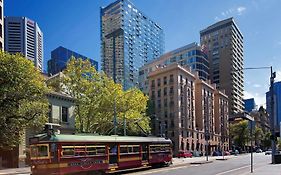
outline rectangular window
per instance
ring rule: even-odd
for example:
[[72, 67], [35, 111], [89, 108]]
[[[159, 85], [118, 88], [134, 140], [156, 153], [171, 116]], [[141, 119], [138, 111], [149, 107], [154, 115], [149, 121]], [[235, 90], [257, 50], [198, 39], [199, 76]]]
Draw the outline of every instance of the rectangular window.
[[170, 92], [168, 93], [173, 94], [174, 93], [173, 86], [170, 87]]
[[68, 122], [68, 108], [67, 107], [63, 107], [62, 105], [62, 114], [61, 118], [62, 122]]
[[161, 89], [159, 89], [158, 92], [158, 97], [161, 97]]
[[51, 122], [53, 122], [52, 119], [52, 105], [49, 104], [49, 108], [48, 112], [49, 122], [53, 123]]
[[152, 80], [151, 83], [151, 87], [154, 88], [155, 86], [155, 80]]
[[160, 77], [157, 81], [157, 85], [158, 87], [161, 86], [161, 81]]
[[47, 144], [40, 144], [38, 145], [33, 145], [30, 147], [30, 151], [31, 159], [39, 159], [37, 158], [44, 159], [49, 158], [49, 145]]
[[62, 157], [70, 157], [74, 156], [74, 146], [62, 146]]
[[104, 155], [105, 153], [105, 146], [103, 145], [86, 145], [86, 149], [87, 155], [91, 156], [92, 155]]
[[174, 82], [173, 75], [171, 73], [169, 82], [172, 83]]

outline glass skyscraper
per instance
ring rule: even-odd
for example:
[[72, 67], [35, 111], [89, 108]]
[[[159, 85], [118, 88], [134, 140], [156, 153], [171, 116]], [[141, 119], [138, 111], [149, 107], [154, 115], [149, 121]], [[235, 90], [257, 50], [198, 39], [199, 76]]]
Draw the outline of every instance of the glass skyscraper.
[[156, 23], [151, 20], [140, 11], [128, 0], [118, 0], [101, 9], [101, 58], [102, 70], [117, 83], [122, 84], [125, 90], [138, 85], [138, 76], [139, 68], [145, 64], [148, 61], [156, 58], [163, 54], [164, 50], [164, 36], [163, 29]]
[[[274, 106], [273, 104], [274, 109], [273, 113], [274, 119], [274, 127], [276, 131], [280, 131], [281, 117], [281, 81], [277, 82], [276, 81], [273, 85], [273, 98]], [[269, 91], [267, 92], [266, 93], [266, 107], [267, 111], [269, 114], [270, 117], [272, 112], [271, 99], [271, 92]]]
[[176, 63], [182, 66], [188, 66], [193, 70], [198, 72], [198, 75], [200, 79], [205, 80], [205, 81], [209, 79], [209, 63], [207, 55], [204, 51], [204, 48], [199, 45], [199, 44], [195, 42], [190, 44], [189, 44], [180, 48], [176, 49], [165, 54], [154, 60], [150, 61], [145, 65], [140, 68], [139, 73], [139, 87], [144, 93], [148, 93], [148, 80], [147, 78], [148, 74], [154, 71], [159, 68], [164, 67], [171, 64]]
[[242, 100], [244, 101], [244, 110], [248, 112], [250, 112], [256, 108], [256, 104], [254, 98], [249, 98], [251, 99], [246, 99]]
[[66, 68], [67, 63], [72, 56], [78, 59], [79, 58], [83, 59], [84, 60], [88, 59], [95, 68], [97, 71], [98, 69], [98, 62], [91, 59], [87, 57], [77, 53], [73, 51], [60, 46], [51, 52], [51, 58], [52, 59], [48, 60], [48, 74], [52, 74], [53, 75], [62, 71]]

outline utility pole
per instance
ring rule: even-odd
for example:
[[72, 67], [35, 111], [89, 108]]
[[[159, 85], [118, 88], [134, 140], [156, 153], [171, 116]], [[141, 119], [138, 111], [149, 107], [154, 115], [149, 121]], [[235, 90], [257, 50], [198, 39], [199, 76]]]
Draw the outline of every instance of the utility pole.
[[206, 116], [205, 120], [206, 118], [205, 133], [206, 149], [206, 161], [208, 161], [209, 147], [210, 132], [209, 131], [209, 94], [207, 94], [206, 98], [205, 96], [206, 110]]
[[251, 142], [251, 173], [253, 173], [253, 120], [251, 120], [250, 123], [250, 128]]
[[276, 73], [272, 71], [272, 66], [269, 68], [271, 69], [270, 84], [270, 97], [271, 95], [270, 99], [271, 113], [270, 120], [271, 118], [271, 138], [272, 154], [272, 164], [275, 164], [275, 156], [274, 158], [276, 151], [276, 141], [275, 126], [274, 109], [274, 87], [273, 89], [274, 81], [275, 76], [276, 78]]
[[115, 91], [114, 102], [114, 135], [117, 135], [117, 122], [116, 109], [116, 93]]
[[123, 128], [124, 136], [126, 136], [126, 112], [124, 115], [123, 124]]

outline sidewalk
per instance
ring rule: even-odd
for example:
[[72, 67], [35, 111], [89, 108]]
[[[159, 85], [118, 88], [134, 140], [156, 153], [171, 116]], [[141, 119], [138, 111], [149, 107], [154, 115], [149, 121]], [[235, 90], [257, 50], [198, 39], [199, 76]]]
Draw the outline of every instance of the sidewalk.
[[249, 172], [241, 175], [281, 175], [281, 164], [267, 164], [267, 165], [256, 168], [253, 169], [253, 173], [252, 173]]
[[[208, 162], [206, 160], [206, 156], [201, 156], [203, 157], [199, 157], [185, 158], [173, 158], [173, 165], [171, 166], [179, 166], [183, 164], [199, 164], [206, 163], [214, 161], [217, 159], [222, 159], [222, 156], [209, 156], [208, 158]], [[224, 156], [225, 159], [230, 159], [236, 157], [232, 155], [230, 156]], [[217, 160], [220, 161], [224, 161], [222, 160]]]
[[30, 174], [31, 172], [31, 171], [30, 167], [26, 167], [22, 168], [13, 168], [0, 170], [0, 175], [7, 175], [22, 174]]

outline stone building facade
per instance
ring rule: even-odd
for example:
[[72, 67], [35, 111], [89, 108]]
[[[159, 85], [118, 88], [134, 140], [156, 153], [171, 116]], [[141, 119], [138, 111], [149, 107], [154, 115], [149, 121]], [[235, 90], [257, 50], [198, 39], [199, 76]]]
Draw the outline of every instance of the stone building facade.
[[[155, 113], [151, 116], [152, 122], [152, 132], [156, 135], [165, 136], [172, 139], [174, 146], [174, 152], [175, 156], [180, 150], [187, 151], [185, 150], [192, 151], [205, 152], [207, 147], [207, 142], [209, 145], [209, 151], [220, 150], [223, 144], [226, 151], [228, 147], [226, 135], [228, 132], [228, 110], [228, 99], [224, 92], [218, 91], [215, 86], [203, 80], [200, 80], [197, 72], [191, 70], [189, 66], [181, 66], [177, 64], [172, 64], [165, 67], [160, 68], [152, 72], [148, 75], [149, 85], [149, 95]], [[226, 141], [222, 144], [222, 140], [223, 140]], [[225, 137], [222, 139], [222, 134]]]

